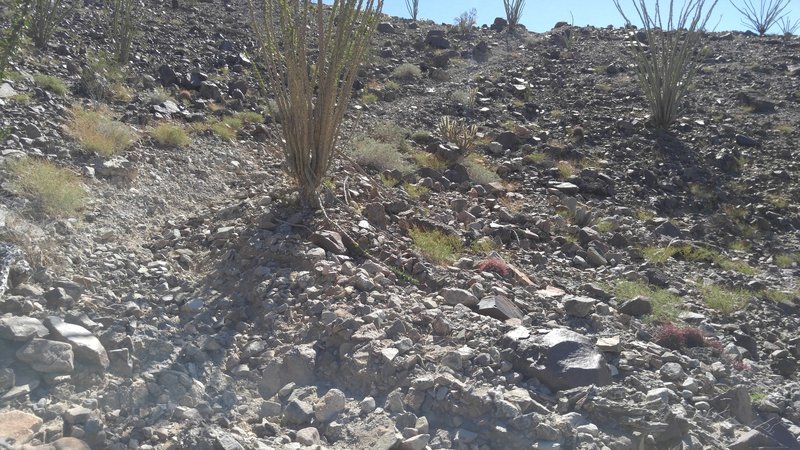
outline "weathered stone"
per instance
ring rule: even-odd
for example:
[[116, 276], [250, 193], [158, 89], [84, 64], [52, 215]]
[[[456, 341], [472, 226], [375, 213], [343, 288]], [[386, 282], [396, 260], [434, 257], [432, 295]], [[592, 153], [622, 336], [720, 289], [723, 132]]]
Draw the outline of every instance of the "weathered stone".
[[323, 230], [313, 233], [310, 237], [311, 242], [320, 247], [334, 254], [343, 254], [346, 252], [346, 248], [343, 243], [341, 235], [333, 231]]
[[42, 322], [35, 318], [22, 316], [14, 316], [8, 317], [0, 318], [0, 338], [14, 341], [23, 342], [35, 338], [42, 338], [47, 336], [49, 332]]
[[594, 307], [597, 302], [596, 300], [588, 297], [570, 296], [564, 299], [564, 306], [566, 314], [582, 318], [589, 316], [594, 311]]
[[16, 354], [18, 359], [31, 365], [34, 370], [45, 373], [68, 373], [74, 371], [74, 358], [72, 346], [67, 343], [43, 339], [33, 339], [26, 345], [18, 350]]
[[455, 305], [462, 304], [469, 307], [478, 305], [479, 301], [477, 297], [467, 290], [456, 288], [445, 288], [440, 293], [448, 305]]
[[335, 388], [330, 390], [314, 404], [314, 415], [317, 420], [323, 422], [327, 422], [335, 418], [340, 412], [344, 410], [346, 403], [346, 398], [344, 393], [340, 390]]
[[530, 337], [526, 339], [513, 338], [507, 335], [500, 340], [501, 344], [514, 350], [512, 361], [515, 368], [526, 375], [536, 377], [553, 390], [567, 389], [594, 384], [600, 386], [611, 383], [611, 374], [604, 357], [586, 337], [566, 329], [555, 329], [544, 335]]
[[42, 419], [34, 415], [25, 412], [12, 410], [10, 411], [0, 412], [0, 442], [2, 442], [3, 438], [7, 439], [19, 446], [28, 442], [39, 429], [43, 423]]
[[283, 369], [281, 376], [283, 380], [291, 381], [299, 385], [304, 385], [310, 383], [314, 378], [314, 374], [316, 362], [316, 352], [311, 345], [302, 345], [292, 349], [285, 355], [283, 363]]
[[512, 318], [521, 319], [523, 318], [523, 314], [519, 308], [510, 300], [504, 296], [496, 295], [494, 296], [485, 297], [478, 303], [478, 312], [480, 313], [503, 321]]
[[642, 296], [638, 296], [624, 302], [618, 307], [618, 311], [621, 313], [636, 317], [640, 317], [652, 313], [652, 303], [649, 298]]
[[109, 367], [109, 358], [105, 349], [97, 337], [94, 336], [90, 331], [79, 325], [67, 323], [60, 318], [51, 316], [46, 319], [45, 324], [52, 334], [54, 338], [69, 343], [72, 347], [75, 355], [79, 360], [102, 367], [104, 369]]
[[299, 443], [306, 446], [310, 446], [319, 444], [320, 440], [320, 435], [318, 429], [314, 427], [307, 427], [297, 431], [295, 440]]
[[721, 412], [727, 411], [741, 423], [747, 425], [751, 423], [754, 419], [754, 415], [752, 407], [752, 401], [746, 386], [739, 386], [730, 390], [711, 399], [710, 403], [714, 409]]
[[295, 399], [289, 402], [285, 409], [283, 419], [284, 423], [291, 426], [296, 426], [309, 423], [313, 416], [313, 407], [307, 402]]

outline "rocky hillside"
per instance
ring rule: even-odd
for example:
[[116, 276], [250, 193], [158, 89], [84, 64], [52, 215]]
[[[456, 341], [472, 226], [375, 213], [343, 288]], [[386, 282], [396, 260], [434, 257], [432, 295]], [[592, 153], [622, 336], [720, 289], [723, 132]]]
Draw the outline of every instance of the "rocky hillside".
[[323, 186], [321, 211], [302, 210], [282, 167], [279, 121], [256, 77], [257, 49], [248, 27], [247, 2], [171, 4], [147, 0], [128, 66], [110, 64], [101, 8], [89, 5], [69, 15], [44, 52], [24, 43], [0, 89], [0, 448], [53, 449], [631, 449], [800, 448], [800, 233], [800, 149], [800, 39], [760, 38], [744, 33], [713, 33], [703, 36], [702, 64], [685, 102], [685, 114], [668, 134], [651, 128], [628, 50], [630, 30], [559, 25], [547, 33], [506, 34], [501, 21], [461, 35], [449, 26], [387, 18], [374, 36], [374, 49], [359, 78], [341, 140], [346, 151]]

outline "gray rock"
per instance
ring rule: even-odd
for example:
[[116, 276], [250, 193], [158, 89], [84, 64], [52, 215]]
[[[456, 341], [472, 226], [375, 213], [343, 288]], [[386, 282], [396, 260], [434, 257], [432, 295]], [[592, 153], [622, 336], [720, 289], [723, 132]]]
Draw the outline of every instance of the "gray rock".
[[96, 337], [88, 330], [78, 325], [67, 323], [60, 318], [51, 316], [46, 319], [45, 324], [52, 334], [54, 338], [71, 344], [75, 355], [79, 360], [102, 367], [104, 369], [109, 367], [109, 358], [105, 349], [97, 337]]
[[283, 370], [281, 374], [282, 379], [294, 382], [298, 385], [304, 385], [313, 381], [316, 362], [316, 352], [311, 345], [301, 345], [292, 349], [285, 355], [283, 363]]
[[332, 253], [337, 255], [346, 253], [346, 248], [343, 243], [341, 235], [338, 232], [323, 230], [313, 233], [310, 237], [310, 241], [316, 245]]
[[450, 44], [449, 40], [444, 37], [444, 32], [441, 30], [431, 30], [428, 34], [426, 40], [426, 44], [434, 48], [441, 49], [446, 49], [450, 48]]
[[685, 377], [685, 374], [682, 367], [679, 363], [673, 362], [668, 362], [663, 364], [659, 370], [662, 379], [666, 381], [670, 381], [675, 382], [679, 381]]
[[505, 297], [500, 295], [496, 295], [482, 298], [478, 305], [478, 313], [489, 316], [502, 321], [512, 318], [522, 319], [524, 315], [522, 312], [512, 301]]
[[0, 368], [0, 392], [5, 392], [5, 391], [14, 387], [15, 383], [15, 372], [10, 368]]
[[721, 412], [725, 411], [742, 423], [746, 425], [750, 424], [754, 419], [754, 415], [752, 405], [752, 401], [746, 386], [739, 386], [730, 390], [711, 399], [710, 404], [716, 410]]
[[[29, 441], [34, 434], [42, 427], [43, 420], [37, 416], [23, 411], [12, 410], [0, 412], [0, 444], [11, 441], [9, 444], [23, 444]], [[18, 448], [18, 446], [13, 447], [4, 445], [3, 448]]]
[[200, 84], [199, 94], [201, 98], [210, 99], [216, 101], [222, 101], [222, 93], [220, 88], [216, 84], [206, 81], [205, 81]]
[[583, 318], [588, 316], [592, 313], [597, 302], [596, 300], [588, 297], [568, 296], [564, 301], [564, 306], [566, 314], [567, 314]]
[[289, 402], [286, 407], [284, 412], [283, 421], [286, 425], [293, 426], [303, 425], [309, 423], [313, 416], [313, 407], [307, 402], [298, 399], [294, 399]]
[[528, 337], [513, 330], [505, 335], [500, 341], [501, 345], [511, 348], [514, 352], [512, 362], [515, 368], [526, 375], [536, 377], [551, 389], [559, 390], [594, 384], [600, 386], [610, 384], [611, 374], [604, 357], [586, 337], [567, 329], [555, 329], [545, 335]]
[[27, 341], [33, 338], [42, 338], [47, 336], [49, 332], [42, 322], [35, 318], [23, 316], [14, 316], [10, 317], [5, 317], [0, 319], [0, 338], [15, 341], [22, 342]]
[[34, 339], [15, 353], [18, 359], [31, 365], [34, 370], [45, 373], [71, 373], [74, 369], [74, 358], [72, 346], [67, 343], [43, 339]]
[[626, 301], [618, 307], [618, 311], [621, 313], [636, 317], [640, 317], [652, 313], [652, 302], [649, 298], [642, 296], [638, 296], [634, 298]]
[[364, 215], [371, 224], [376, 227], [382, 229], [386, 228], [388, 222], [385, 208], [383, 204], [379, 203], [370, 203], [365, 205], [363, 213]]
[[608, 264], [608, 262], [604, 256], [599, 253], [595, 247], [590, 247], [587, 251], [587, 260], [590, 265], [594, 267], [600, 267], [604, 266]]
[[377, 31], [380, 33], [391, 34], [395, 34], [396, 30], [393, 24], [389, 22], [380, 22], [377, 26]]
[[327, 422], [335, 418], [346, 407], [346, 398], [344, 393], [338, 389], [331, 389], [314, 404], [314, 415], [317, 420], [323, 422]]
[[295, 441], [303, 445], [308, 446], [316, 445], [320, 443], [320, 435], [318, 429], [314, 427], [307, 427], [297, 431]]
[[12, 97], [18, 94], [16, 90], [15, 91], [9, 83], [0, 83], [0, 99]]
[[478, 298], [470, 292], [466, 290], [457, 288], [445, 288], [440, 293], [448, 305], [455, 305], [462, 304], [469, 307], [475, 306], [479, 304]]
[[424, 450], [427, 446], [430, 440], [430, 434], [420, 434], [407, 439], [406, 439], [400, 443], [399, 448], [401, 450]]

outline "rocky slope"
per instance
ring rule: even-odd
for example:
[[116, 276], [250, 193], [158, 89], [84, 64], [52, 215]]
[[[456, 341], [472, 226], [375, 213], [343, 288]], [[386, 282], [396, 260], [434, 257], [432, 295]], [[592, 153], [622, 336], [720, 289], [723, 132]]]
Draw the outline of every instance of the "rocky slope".
[[[800, 63], [798, 39], [762, 39], [737, 32], [704, 36], [704, 58], [681, 120], [668, 135], [650, 129], [627, 49], [628, 30], [558, 26], [548, 33], [512, 36], [485, 26], [464, 37], [434, 23], [388, 19], [374, 36], [375, 51], [362, 72], [344, 137], [403, 135], [397, 145], [410, 171], [340, 161], [322, 191], [323, 212], [302, 211], [281, 168], [278, 125], [272, 117], [238, 127], [231, 141], [197, 125], [265, 108], [267, 101], [252, 73], [256, 45], [247, 29], [247, 4], [235, 0], [225, 6], [198, 2], [175, 10], [162, 3], [146, 3], [132, 61], [119, 75], [100, 73], [117, 98], [103, 101], [111, 116], [134, 127], [141, 136], [131, 148], [108, 158], [89, 152], [67, 131], [71, 104], [85, 102], [86, 58], [108, 49], [96, 7], [80, 8], [67, 19], [46, 52], [25, 48], [0, 91], [2, 138], [2, 293], [0, 299], [0, 448], [112, 449], [455, 448], [469, 449], [520, 448], [800, 448], [800, 337], [799, 153]], [[74, 217], [52, 217], [19, 191], [7, 163], [26, 156], [48, 159], [81, 175], [90, 200]], [[436, 126], [444, 114], [479, 125], [475, 155], [466, 163], [442, 164], [459, 150], [442, 141]], [[450, 262], [436, 263], [412, 237], [418, 230], [437, 231], [464, 246]], [[165, 120], [195, 128], [188, 148], [164, 148], [150, 138], [154, 125]], [[60, 77], [71, 91], [58, 96], [36, 84], [39, 73]], [[408, 62], [421, 69], [419, 78], [393, 79], [393, 70]]]

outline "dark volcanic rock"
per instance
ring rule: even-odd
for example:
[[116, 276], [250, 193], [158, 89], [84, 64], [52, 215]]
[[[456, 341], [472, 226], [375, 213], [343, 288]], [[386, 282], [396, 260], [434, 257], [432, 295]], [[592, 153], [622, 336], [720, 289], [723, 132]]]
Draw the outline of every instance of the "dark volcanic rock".
[[594, 384], [600, 386], [610, 384], [611, 374], [604, 357], [596, 348], [589, 339], [575, 332], [565, 329], [555, 329], [543, 336], [526, 337], [524, 333], [514, 333], [518, 330], [507, 333], [501, 340], [501, 345], [512, 348], [514, 352], [512, 359], [515, 368], [529, 376], [534, 376], [552, 389], [559, 390]]

